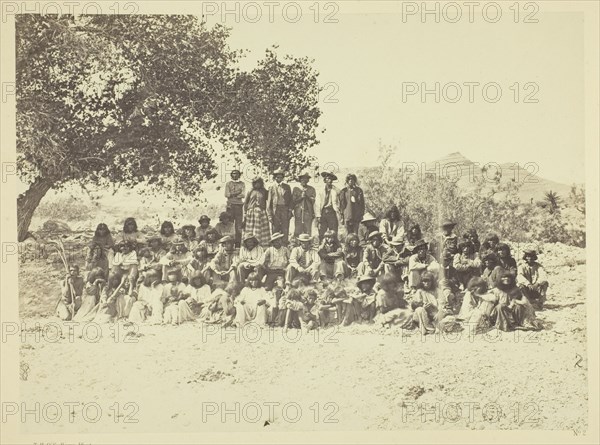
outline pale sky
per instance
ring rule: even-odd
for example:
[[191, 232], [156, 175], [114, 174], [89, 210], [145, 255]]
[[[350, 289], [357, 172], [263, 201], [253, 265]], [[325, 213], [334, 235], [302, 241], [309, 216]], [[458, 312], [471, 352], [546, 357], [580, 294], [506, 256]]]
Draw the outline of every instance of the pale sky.
[[[249, 23], [245, 18], [254, 19], [255, 12], [250, 9], [222, 17], [220, 10], [206, 19], [209, 24], [220, 22], [233, 28], [230, 40], [232, 47], [250, 49], [245, 65], [251, 66], [264, 55], [264, 49], [274, 44], [279, 45], [279, 53], [313, 57], [322, 84], [331, 83], [325, 94], [330, 93], [337, 103], [322, 103], [321, 123], [327, 132], [320, 135], [321, 144], [313, 151], [320, 163], [337, 162], [345, 166], [375, 165], [378, 141], [400, 147], [399, 160], [415, 162], [430, 161], [458, 151], [471, 160], [481, 162], [538, 162], [539, 176], [565, 183], [584, 182], [584, 48], [583, 15], [575, 12], [553, 12], [544, 7], [548, 2], [537, 3], [541, 9], [533, 16], [539, 23], [523, 23], [524, 16], [533, 11], [520, 11], [519, 23], [514, 23], [514, 11], [509, 9], [511, 3], [502, 3], [502, 18], [496, 23], [488, 23], [477, 9], [470, 24], [466, 7], [462, 10], [463, 16], [458, 23], [447, 23], [444, 18], [454, 18], [454, 12], [440, 16], [440, 24], [430, 15], [423, 24], [420, 15], [406, 16], [404, 24], [399, 3], [395, 13], [354, 13], [343, 1], [325, 11], [324, 6], [316, 24], [311, 3], [302, 3], [302, 19], [296, 23], [286, 22], [280, 9], [275, 9], [273, 23], [269, 23], [268, 8], [259, 2], [264, 16], [256, 23]], [[424, 83], [431, 90], [439, 82], [449, 100], [455, 99], [456, 89], [450, 83], [460, 84], [462, 96], [457, 103], [450, 103], [442, 96], [437, 104], [432, 93], [423, 104], [419, 93], [402, 100], [403, 85], [409, 82]], [[502, 96], [497, 103], [488, 103], [483, 96], [482, 86], [492, 81], [500, 85]], [[464, 82], [478, 82], [480, 86], [474, 86], [474, 103], [469, 103], [469, 88]], [[332, 13], [339, 23], [323, 23], [326, 13]], [[538, 89], [533, 96], [539, 103], [524, 103], [524, 97]], [[519, 82], [518, 104], [514, 100], [514, 85]], [[495, 89], [490, 86], [488, 97], [493, 100]], [[525, 88], [527, 81], [535, 84]]]

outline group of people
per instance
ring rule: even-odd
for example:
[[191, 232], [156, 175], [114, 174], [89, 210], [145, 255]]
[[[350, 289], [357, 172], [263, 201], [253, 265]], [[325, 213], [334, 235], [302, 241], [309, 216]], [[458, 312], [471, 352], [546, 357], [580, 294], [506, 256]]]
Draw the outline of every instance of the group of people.
[[[274, 171], [274, 183], [267, 191], [261, 178], [252, 180], [252, 189], [246, 193], [239, 171], [235, 170], [225, 188], [227, 205], [214, 228], [208, 215], [201, 215], [197, 225], [185, 225], [177, 229], [168, 221], [163, 222], [159, 233], [148, 237], [139, 232], [135, 218], [127, 218], [121, 231], [115, 237], [104, 223], [99, 224], [87, 250], [84, 277], [76, 264], [72, 265], [67, 276], [61, 283], [62, 294], [57, 306], [57, 315], [64, 320], [107, 322], [122, 319], [138, 322], [179, 324], [191, 320], [240, 326], [250, 322], [266, 325], [312, 329], [334, 323], [344, 324], [378, 321], [384, 325], [399, 324], [406, 328], [418, 328], [423, 334], [463, 328], [465, 323], [479, 332], [495, 327], [502, 330], [543, 328], [534, 311], [543, 309], [549, 282], [534, 249], [526, 249], [519, 264], [512, 256], [510, 246], [491, 233], [481, 244], [476, 230], [470, 228], [460, 237], [454, 233], [455, 223], [449, 220], [441, 221], [439, 234], [428, 242], [424, 240], [418, 223], [405, 228], [398, 208], [393, 205], [379, 220], [366, 210], [364, 194], [354, 174], [346, 176], [346, 186], [339, 191], [333, 184], [338, 178], [331, 172], [321, 173], [325, 185], [318, 191], [308, 184], [312, 176], [306, 173], [297, 178], [300, 185], [293, 188], [283, 181], [284, 171]], [[294, 234], [290, 237], [290, 223], [293, 217]], [[340, 224], [344, 227], [342, 238], [338, 232]], [[313, 225], [319, 232], [313, 236]]]

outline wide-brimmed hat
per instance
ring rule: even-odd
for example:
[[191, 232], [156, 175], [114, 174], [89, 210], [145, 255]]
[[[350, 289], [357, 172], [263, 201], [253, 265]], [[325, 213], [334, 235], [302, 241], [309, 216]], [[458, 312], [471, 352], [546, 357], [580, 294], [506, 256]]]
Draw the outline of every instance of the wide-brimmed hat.
[[285, 172], [282, 168], [278, 168], [272, 173], [273, 175], [274, 176], [281, 175], [285, 176]]
[[311, 174], [307, 172], [302, 172], [297, 178], [298, 182], [301, 178], [309, 178], [309, 180], [312, 176]]
[[254, 239], [257, 243], [258, 241], [258, 240], [256, 236], [252, 233], [248, 233], [247, 235], [246, 233], [242, 240], [244, 242], [248, 241], [252, 239]]
[[415, 244], [413, 248], [413, 251], [419, 250], [420, 249], [424, 247], [424, 248], [428, 248], [428, 243], [423, 239], [419, 239]]
[[211, 218], [206, 215], [201, 215], [198, 221], [198, 222], [202, 223], [204, 221], [210, 222], [211, 220]]
[[441, 228], [450, 227], [455, 227], [456, 225], [456, 223], [448, 219], [446, 219], [442, 221], [440, 225]]
[[330, 177], [331, 177], [333, 181], [336, 181], [338, 179], [336, 175], [333, 172], [329, 171], [325, 171], [320, 173], [323, 178]]
[[310, 235], [306, 234], [301, 234], [296, 238], [301, 242], [308, 242], [312, 241], [312, 239]]
[[395, 235], [389, 242], [389, 244], [396, 246], [405, 244], [404, 243], [404, 237], [401, 235]]
[[377, 231], [373, 231], [369, 233], [367, 239], [370, 240], [373, 238], [377, 237], [381, 237], [382, 236], [381, 232]]
[[369, 212], [366, 212], [363, 216], [363, 218], [361, 222], [374, 221], [377, 219]]
[[284, 238], [284, 235], [282, 233], [276, 232], [277, 233], [273, 233], [270, 239], [271, 243], [272, 242], [278, 239]]
[[363, 275], [357, 279], [357, 285], [364, 282], [370, 282], [374, 283], [376, 280], [376, 278], [372, 276], [368, 275]]
[[325, 237], [330, 237], [335, 236], [336, 232], [331, 229], [327, 229], [323, 235]]
[[222, 237], [218, 240], [219, 244], [222, 244], [228, 242], [234, 242], [234, 240], [232, 236], [231, 235], [227, 235]]

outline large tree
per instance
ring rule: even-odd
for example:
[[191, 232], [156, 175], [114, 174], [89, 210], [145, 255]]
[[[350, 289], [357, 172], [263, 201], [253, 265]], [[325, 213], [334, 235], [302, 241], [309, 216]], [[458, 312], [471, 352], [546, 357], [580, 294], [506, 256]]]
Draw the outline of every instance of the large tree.
[[194, 196], [201, 192], [206, 181], [215, 177], [217, 168], [216, 147], [224, 147], [267, 170], [283, 167], [292, 175], [311, 163], [305, 151], [318, 143], [316, 133], [321, 112], [318, 106], [319, 84], [311, 59], [287, 57], [280, 61], [274, 49], [267, 50], [264, 58], [252, 71], [242, 71], [237, 64], [244, 53], [231, 50], [227, 44], [229, 30], [219, 25], [209, 28], [195, 16], [170, 15], [136, 16], [60, 16], [18, 15], [16, 21], [17, 135], [18, 174], [30, 187], [18, 197], [18, 239], [26, 237], [33, 213], [48, 190], [72, 183], [103, 185], [118, 183], [127, 186], [146, 184], [152, 189], [176, 189], [180, 195]]

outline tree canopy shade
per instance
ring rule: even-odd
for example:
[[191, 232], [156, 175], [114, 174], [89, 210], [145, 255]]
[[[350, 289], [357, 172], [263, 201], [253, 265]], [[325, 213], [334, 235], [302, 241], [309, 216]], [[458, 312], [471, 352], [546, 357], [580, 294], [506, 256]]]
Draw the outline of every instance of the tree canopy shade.
[[219, 25], [209, 28], [195, 16], [174, 15], [46, 16], [25, 14], [16, 16], [17, 168], [21, 179], [30, 184], [29, 189], [18, 197], [18, 239], [26, 237], [33, 213], [47, 191], [73, 181], [84, 184], [118, 183], [127, 186], [146, 184], [157, 189], [174, 189], [179, 194], [194, 196], [201, 192], [204, 183], [216, 176], [217, 164], [215, 145], [220, 145], [270, 171], [282, 166], [293, 175], [312, 162], [305, 150], [317, 144], [318, 120], [320, 116], [318, 75], [309, 59], [287, 56], [281, 60], [273, 49], [268, 49], [264, 58], [252, 71], [242, 71], [238, 64], [244, 53], [228, 48], [229, 29]]

